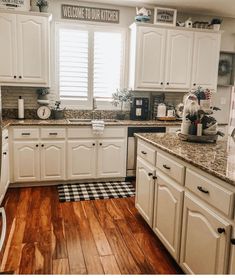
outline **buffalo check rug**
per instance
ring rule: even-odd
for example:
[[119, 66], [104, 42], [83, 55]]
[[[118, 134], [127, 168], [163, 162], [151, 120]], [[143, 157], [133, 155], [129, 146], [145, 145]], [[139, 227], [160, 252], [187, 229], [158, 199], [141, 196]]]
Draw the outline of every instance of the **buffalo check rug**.
[[135, 196], [135, 189], [130, 182], [96, 182], [94, 183], [89, 183], [58, 185], [59, 201], [62, 202], [83, 201], [86, 200], [107, 199], [116, 198], [125, 198]]

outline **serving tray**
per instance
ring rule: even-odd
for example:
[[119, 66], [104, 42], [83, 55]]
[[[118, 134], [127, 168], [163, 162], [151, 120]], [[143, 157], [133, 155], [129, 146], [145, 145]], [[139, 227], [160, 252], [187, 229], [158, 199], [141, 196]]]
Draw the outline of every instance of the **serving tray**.
[[202, 143], [215, 143], [217, 141], [218, 137], [217, 133], [216, 135], [204, 135], [200, 136], [194, 135], [187, 135], [180, 133], [178, 133], [179, 139], [183, 141], [193, 142]]

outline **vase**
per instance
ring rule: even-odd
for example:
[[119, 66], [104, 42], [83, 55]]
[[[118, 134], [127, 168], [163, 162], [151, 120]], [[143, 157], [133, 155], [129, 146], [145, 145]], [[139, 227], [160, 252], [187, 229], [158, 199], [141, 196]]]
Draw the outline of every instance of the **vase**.
[[38, 95], [38, 97], [37, 102], [41, 105], [49, 105], [49, 100], [47, 96], [48, 95]]

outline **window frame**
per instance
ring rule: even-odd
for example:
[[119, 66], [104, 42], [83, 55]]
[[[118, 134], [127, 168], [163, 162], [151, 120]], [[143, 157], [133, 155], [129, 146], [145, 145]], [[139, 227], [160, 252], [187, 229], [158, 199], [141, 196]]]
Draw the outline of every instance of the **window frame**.
[[[58, 93], [58, 98], [60, 99], [62, 107], [66, 107], [70, 109], [91, 110], [93, 105], [93, 78], [94, 62], [94, 32], [98, 31], [103, 32], [117, 32], [122, 34], [122, 43], [121, 70], [120, 68], [121, 73], [120, 88], [127, 88], [127, 82], [128, 64], [127, 57], [128, 37], [128, 33], [126, 28], [119, 27], [115, 26], [109, 26], [89, 24], [80, 24], [59, 22], [55, 22], [55, 78], [56, 90]], [[83, 101], [75, 99], [71, 100], [67, 99], [61, 99], [60, 95], [59, 80], [59, 30], [62, 28], [68, 28], [75, 29], [84, 30], [88, 31], [88, 101]], [[119, 108], [112, 105], [112, 101], [106, 100], [100, 100], [96, 98], [97, 110], [118, 110]]]

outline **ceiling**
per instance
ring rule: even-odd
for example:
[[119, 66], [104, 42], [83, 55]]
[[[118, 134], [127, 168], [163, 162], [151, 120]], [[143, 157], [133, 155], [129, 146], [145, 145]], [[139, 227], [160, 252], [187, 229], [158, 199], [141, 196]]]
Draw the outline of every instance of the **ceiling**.
[[176, 8], [180, 11], [195, 13], [201, 13], [209, 15], [215, 15], [220, 16], [231, 17], [235, 18], [235, 0], [90, 0], [90, 2], [95, 2], [100, 3], [128, 6], [139, 6], [137, 7], [146, 6], [144, 7], [161, 6]]

